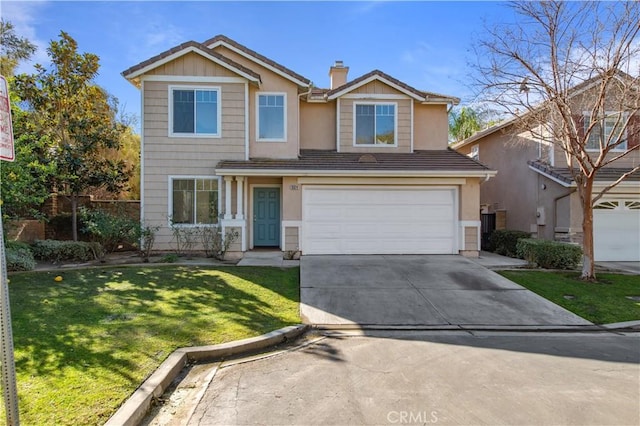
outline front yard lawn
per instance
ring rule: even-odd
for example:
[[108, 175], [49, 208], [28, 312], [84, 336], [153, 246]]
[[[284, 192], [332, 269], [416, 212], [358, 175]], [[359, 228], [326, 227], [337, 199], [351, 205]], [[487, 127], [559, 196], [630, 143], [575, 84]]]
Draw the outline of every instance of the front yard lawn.
[[[89, 269], [51, 273], [23, 273], [10, 276], [10, 293], [21, 422], [26, 425], [102, 425], [141, 383], [175, 348], [220, 343], [255, 336], [286, 326], [298, 323], [299, 281], [299, 268], [229, 267], [212, 268], [179, 266], [157, 267], [152, 266]], [[53, 281], [57, 275], [62, 275], [62, 282]], [[5, 419], [3, 406], [0, 410], [0, 418]]]
[[599, 283], [592, 283], [580, 281], [577, 274], [573, 272], [562, 273], [538, 271], [501, 271], [501, 275], [561, 306], [570, 311], [596, 324], [604, 324], [636, 320], [640, 320], [640, 277], [631, 275], [611, 274], [602, 273], [597, 275]]

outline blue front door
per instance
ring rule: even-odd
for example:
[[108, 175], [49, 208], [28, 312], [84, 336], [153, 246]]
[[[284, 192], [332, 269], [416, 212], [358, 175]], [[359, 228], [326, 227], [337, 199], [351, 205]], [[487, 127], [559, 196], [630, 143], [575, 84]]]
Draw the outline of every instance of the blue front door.
[[253, 223], [254, 227], [253, 237], [254, 241], [254, 246], [280, 246], [280, 188], [254, 188], [254, 201], [253, 205], [254, 217]]

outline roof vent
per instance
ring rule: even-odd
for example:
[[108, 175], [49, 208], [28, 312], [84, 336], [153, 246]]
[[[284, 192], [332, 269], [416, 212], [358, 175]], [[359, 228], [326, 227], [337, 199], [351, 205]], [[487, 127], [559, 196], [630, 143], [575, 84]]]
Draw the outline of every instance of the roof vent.
[[376, 163], [378, 162], [375, 156], [371, 154], [365, 154], [361, 156], [360, 155], [358, 162], [361, 163]]

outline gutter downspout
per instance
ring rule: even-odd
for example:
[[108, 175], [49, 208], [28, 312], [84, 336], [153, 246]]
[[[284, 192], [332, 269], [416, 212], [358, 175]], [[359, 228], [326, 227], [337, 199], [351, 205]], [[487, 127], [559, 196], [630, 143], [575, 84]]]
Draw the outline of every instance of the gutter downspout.
[[313, 83], [310, 83], [308, 87], [308, 91], [301, 93], [298, 95], [299, 99], [297, 107], [297, 127], [298, 153], [298, 157], [300, 157], [301, 146], [300, 135], [301, 124], [300, 115], [300, 99], [302, 96], [306, 96], [308, 100], [313, 88]]

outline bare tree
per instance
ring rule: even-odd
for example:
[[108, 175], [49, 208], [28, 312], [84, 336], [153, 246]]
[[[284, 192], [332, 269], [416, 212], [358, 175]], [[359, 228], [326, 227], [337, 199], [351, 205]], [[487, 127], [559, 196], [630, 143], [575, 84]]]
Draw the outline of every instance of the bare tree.
[[637, 161], [632, 166], [622, 170], [616, 179], [603, 187], [593, 186], [599, 171], [638, 150], [640, 91], [638, 62], [640, 58], [640, 2], [566, 2], [562, 1], [532, 2], [524, 1], [509, 4], [519, 17], [517, 23], [488, 28], [484, 39], [476, 45], [477, 73], [474, 79], [483, 97], [513, 115], [515, 125], [539, 141], [562, 151], [577, 188], [583, 212], [583, 257], [582, 280], [594, 280], [593, 207], [602, 196], [640, 168]]

